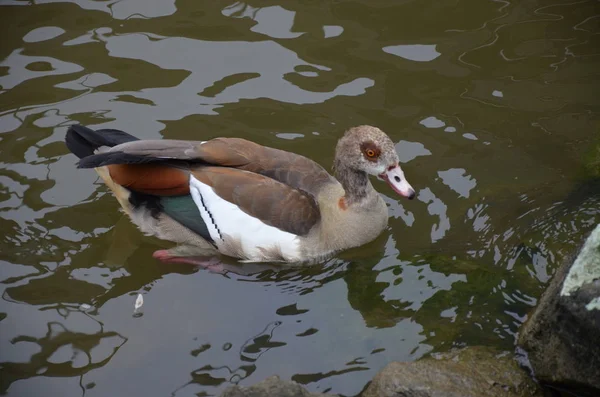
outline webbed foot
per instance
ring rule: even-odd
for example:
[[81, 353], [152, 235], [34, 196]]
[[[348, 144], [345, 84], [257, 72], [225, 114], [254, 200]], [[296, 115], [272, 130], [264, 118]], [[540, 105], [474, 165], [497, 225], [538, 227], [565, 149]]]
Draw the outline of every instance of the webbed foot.
[[213, 272], [220, 273], [225, 273], [227, 270], [224, 265], [217, 257], [209, 256], [193, 256], [181, 255], [181, 253], [176, 250], [170, 249], [172, 250], [158, 250], [153, 253], [153, 257], [164, 263], [169, 263], [188, 264], [201, 267]]

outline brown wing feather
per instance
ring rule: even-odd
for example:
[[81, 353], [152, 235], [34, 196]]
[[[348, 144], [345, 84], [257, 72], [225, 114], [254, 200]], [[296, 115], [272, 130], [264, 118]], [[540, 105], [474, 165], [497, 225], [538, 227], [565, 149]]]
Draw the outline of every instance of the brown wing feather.
[[200, 159], [211, 164], [228, 167], [234, 167], [239, 169], [256, 173], [266, 176], [294, 188], [301, 190], [316, 196], [320, 188], [324, 184], [332, 182], [333, 178], [322, 166], [303, 156], [289, 152], [267, 147], [239, 138], [217, 138], [195, 147], [195, 152]]
[[115, 146], [108, 151], [113, 152], [123, 152], [132, 155], [136, 155], [144, 157], [180, 160], [192, 160], [196, 158], [196, 148], [203, 143], [200, 141], [174, 140], [166, 139], [160, 140], [140, 140], [128, 142]]
[[[168, 159], [179, 161], [199, 162], [226, 167], [230, 167], [252, 172], [267, 176], [287, 185], [301, 190], [316, 196], [323, 185], [334, 181], [333, 177], [322, 167], [313, 161], [303, 156], [289, 152], [263, 146], [241, 138], [216, 138], [204, 143], [197, 141], [159, 140], [146, 140], [129, 142], [113, 147], [110, 151], [121, 152], [143, 158], [158, 158], [168, 163]], [[177, 166], [182, 166], [178, 162]]]
[[269, 225], [284, 231], [298, 235], [306, 235], [310, 230], [320, 219], [319, 209], [313, 197], [308, 194], [266, 176], [233, 168], [207, 166], [196, 169], [191, 172], [196, 179], [212, 187], [216, 194], [222, 198], [236, 205], [246, 213]]

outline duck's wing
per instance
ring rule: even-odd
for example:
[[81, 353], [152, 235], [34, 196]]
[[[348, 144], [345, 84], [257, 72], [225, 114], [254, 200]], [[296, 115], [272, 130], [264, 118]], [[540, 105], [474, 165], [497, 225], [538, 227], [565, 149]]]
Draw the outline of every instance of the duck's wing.
[[86, 157], [80, 160], [79, 167], [84, 168], [89, 168], [107, 165], [161, 163], [165, 165], [187, 167], [201, 165], [209, 165], [233, 168], [259, 174], [268, 177], [293, 188], [299, 189], [316, 197], [323, 185], [334, 181], [333, 177], [321, 166], [315, 162], [301, 155], [260, 145], [242, 138], [217, 138], [206, 142], [194, 141], [166, 140], [139, 140], [118, 145], [105, 152]]
[[[223, 234], [232, 235], [245, 235], [250, 239], [255, 238], [276, 241], [278, 231], [297, 236], [305, 236], [320, 219], [319, 207], [312, 195], [263, 175], [234, 168], [205, 166], [192, 170], [190, 180], [191, 193], [205, 219], [211, 219], [209, 230], [213, 239], [221, 238]], [[257, 233], [266, 235], [262, 236], [252, 236]]]
[[217, 138], [198, 146], [197, 152], [203, 160], [211, 164], [228, 167], [232, 167], [266, 176], [294, 188], [299, 189], [316, 197], [323, 185], [334, 181], [333, 177], [321, 166], [309, 158], [290, 152], [264, 146], [239, 138]]

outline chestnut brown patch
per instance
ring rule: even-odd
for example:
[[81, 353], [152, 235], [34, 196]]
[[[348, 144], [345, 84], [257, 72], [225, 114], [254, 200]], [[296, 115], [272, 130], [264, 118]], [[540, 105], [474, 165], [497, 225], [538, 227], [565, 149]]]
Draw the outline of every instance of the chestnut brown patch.
[[381, 150], [377, 144], [376, 144], [372, 141], [368, 140], [361, 143], [360, 148], [364, 156], [368, 161], [375, 162], [377, 161], [381, 153]]
[[338, 202], [338, 205], [340, 209], [345, 210], [347, 209], [347, 205], [345, 199], [345, 197], [341, 197]]
[[189, 194], [189, 188], [188, 175], [183, 171], [178, 169], [160, 165], [152, 164], [112, 164], [107, 166], [110, 176], [115, 183], [128, 189], [147, 194], [162, 196], [172, 196]]

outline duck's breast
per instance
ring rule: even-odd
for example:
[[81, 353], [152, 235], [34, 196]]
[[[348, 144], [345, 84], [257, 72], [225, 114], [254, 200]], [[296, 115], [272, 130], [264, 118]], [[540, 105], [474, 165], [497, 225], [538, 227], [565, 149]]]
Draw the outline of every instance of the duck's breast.
[[303, 241], [303, 247], [307, 250], [327, 252], [342, 250], [363, 245], [377, 238], [388, 224], [388, 212], [386, 204], [379, 194], [375, 192], [366, 202], [359, 206], [348, 206], [344, 204], [344, 189], [340, 186], [332, 185], [319, 196], [318, 200], [321, 211], [321, 221], [317, 228]]

